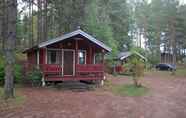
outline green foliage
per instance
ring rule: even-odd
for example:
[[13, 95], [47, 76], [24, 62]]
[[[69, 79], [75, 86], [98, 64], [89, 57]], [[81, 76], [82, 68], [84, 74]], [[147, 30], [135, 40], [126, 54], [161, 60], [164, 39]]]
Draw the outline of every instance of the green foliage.
[[[22, 73], [22, 69], [21, 65], [16, 64], [14, 67], [14, 78], [15, 76], [14, 81], [16, 82], [20, 82], [23, 77]], [[5, 74], [5, 65], [0, 65], [0, 82], [3, 83]]]
[[0, 87], [0, 101], [1, 105], [0, 103], [1, 107], [1, 110], [5, 110], [4, 111], [8, 109], [8, 110], [13, 109], [15, 109], [19, 107], [24, 103], [26, 99], [25, 96], [17, 95], [16, 94], [15, 98], [6, 100], [4, 98], [4, 92], [3, 88]]
[[136, 55], [135, 55], [131, 57], [129, 61], [130, 66], [131, 68], [130, 67], [131, 73], [132, 77], [133, 75], [134, 85], [138, 87], [141, 86], [141, 83], [139, 83], [139, 79], [144, 76], [145, 66], [143, 61], [139, 59]]
[[[41, 33], [41, 30], [37, 29], [40, 24], [43, 24], [47, 26], [47, 37], [50, 39], [61, 35], [62, 34], [75, 30], [77, 26], [81, 26], [81, 28], [89, 33], [92, 33], [93, 36], [110, 46], [113, 50], [109, 58], [114, 58], [118, 51], [131, 50], [136, 42], [139, 47], [139, 42], [145, 41], [144, 43], [140, 43], [140, 47], [144, 45], [146, 50], [145, 54], [141, 49], [137, 51], [144, 55], [148, 58], [149, 62], [153, 64], [160, 62], [160, 44], [162, 50], [164, 47], [164, 52], [171, 52], [174, 43], [177, 46], [177, 52], [183, 52], [186, 48], [186, 9], [186, 5], [180, 4], [178, 0], [136, 0], [134, 1], [120, 0], [58, 0], [48, 1], [47, 17], [47, 21], [46, 25], [42, 19], [43, 23], [38, 23], [39, 19], [37, 17], [38, 13], [39, 14], [45, 17], [43, 11], [46, 10], [37, 11], [33, 11], [33, 15], [32, 17], [27, 14], [23, 14], [24, 17], [21, 19], [19, 14], [17, 21], [17, 34], [18, 40], [17, 44], [21, 47], [22, 46], [28, 46], [31, 41], [31, 31], [33, 31], [33, 38], [34, 42], [39, 42], [38, 39], [40, 40], [37, 35]], [[182, 60], [186, 54], [177, 54], [181, 57], [176, 59]], [[31, 21], [33, 27], [29, 26]], [[141, 37], [139, 35], [143, 35], [143, 38]]]
[[130, 64], [128, 63], [126, 63], [124, 64], [123, 65], [124, 70], [123, 74], [127, 75], [131, 75], [132, 73], [131, 72], [131, 68], [132, 68]]
[[4, 74], [5, 76], [4, 72], [4, 70], [5, 62], [3, 56], [0, 56], [0, 84], [2, 84], [4, 79]]
[[133, 47], [129, 50], [133, 53], [137, 52], [142, 55], [146, 55], [148, 51], [142, 48], [138, 47]]
[[115, 95], [128, 96], [142, 96], [148, 93], [148, 89], [144, 87], [137, 87], [133, 85], [116, 85], [118, 86], [113, 86], [112, 89], [113, 93], [117, 94]]
[[106, 2], [98, 0], [93, 0], [95, 1], [90, 1], [86, 8], [87, 13], [86, 18], [85, 25], [85, 29], [89, 32], [93, 34], [96, 38], [102, 41], [108, 45], [112, 48], [112, 57], [117, 54], [117, 43], [116, 39], [113, 38], [113, 30], [111, 26], [110, 25], [111, 19], [110, 21], [109, 14], [109, 10], [107, 6], [101, 8], [102, 4], [108, 4], [108, 2]]
[[141, 86], [142, 87], [137, 87], [133, 85], [129, 84], [123, 84], [117, 85], [112, 83], [112, 81], [108, 80], [106, 80], [104, 86], [104, 90], [107, 90], [112, 92], [117, 95], [122, 96], [142, 96], [146, 95], [149, 91], [149, 89], [145, 87]]
[[4, 74], [5, 76], [4, 72], [4, 68], [1, 64], [0, 67], [0, 81], [1, 83], [4, 79]]
[[144, 63], [137, 58], [135, 57], [133, 57], [129, 62], [130, 64], [133, 77], [140, 77], [144, 76]]
[[178, 68], [175, 73], [176, 76], [179, 76], [186, 77], [186, 68]]
[[23, 77], [22, 68], [22, 66], [17, 64], [14, 66], [14, 70], [15, 82], [20, 82]]
[[[112, 28], [113, 36], [116, 41], [117, 39], [117, 46], [118, 50], [122, 51], [123, 50], [125, 49], [123, 48], [130, 49], [132, 44], [132, 40], [130, 40], [130, 37], [128, 35], [130, 23], [130, 18], [129, 9], [131, 8], [127, 7], [130, 5], [126, 2], [128, 1], [118, 0], [110, 0], [109, 3], [109, 16], [111, 23], [110, 21], [110, 25]], [[126, 47], [122, 46], [125, 45]]]
[[39, 85], [40, 86], [41, 85], [42, 75], [41, 71], [39, 69], [35, 69], [29, 73], [28, 77], [29, 81], [30, 79], [32, 83], [34, 85]]
[[[20, 82], [23, 77], [22, 72], [22, 66], [18, 64], [17, 63], [14, 67], [14, 77], [15, 77], [14, 81], [16, 82]], [[4, 82], [5, 70], [5, 62], [3, 58], [1, 56], [0, 58], [0, 83], [3, 83]]]
[[3, 95], [3, 88], [0, 87], [0, 99]]

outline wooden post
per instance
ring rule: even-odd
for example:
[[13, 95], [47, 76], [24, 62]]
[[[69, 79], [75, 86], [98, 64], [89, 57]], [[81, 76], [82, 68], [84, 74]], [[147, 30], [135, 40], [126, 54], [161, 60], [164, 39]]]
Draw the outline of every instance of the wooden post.
[[102, 49], [102, 64], [104, 64], [104, 54], [105, 50]]
[[77, 67], [78, 59], [78, 40], [76, 38], [75, 43], [75, 76], [77, 76], [77, 72], [76, 74], [77, 71]]
[[105, 64], [104, 58], [105, 50], [102, 50], [102, 60], [103, 72], [103, 79], [101, 82], [102, 87], [104, 85], [104, 81], [103, 80], [107, 79], [106, 78], [104, 72], [105, 68], [104, 67], [104, 62]]
[[89, 44], [89, 64], [92, 64], [92, 48]]

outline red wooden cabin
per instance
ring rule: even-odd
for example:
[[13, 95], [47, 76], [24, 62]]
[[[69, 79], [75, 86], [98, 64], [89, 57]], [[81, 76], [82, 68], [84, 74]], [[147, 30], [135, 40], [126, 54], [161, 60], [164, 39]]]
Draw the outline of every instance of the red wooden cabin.
[[56, 81], [77, 80], [103, 80], [104, 76], [104, 56], [106, 53], [111, 51], [111, 49], [103, 43], [94, 38], [94, 37], [79, 29], [77, 30], [72, 32], [56, 38], [51, 40], [46, 41], [39, 44], [38, 45], [24, 51], [27, 55], [28, 66], [31, 67], [36, 66], [34, 67], [39, 67], [43, 74], [43, 82], [48, 81]]

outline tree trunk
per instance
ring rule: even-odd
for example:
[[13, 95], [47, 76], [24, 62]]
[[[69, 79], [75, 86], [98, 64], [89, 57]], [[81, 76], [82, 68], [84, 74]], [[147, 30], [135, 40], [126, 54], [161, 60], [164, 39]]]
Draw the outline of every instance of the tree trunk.
[[2, 0], [2, 29], [1, 33], [2, 39], [1, 38], [2, 42], [2, 49], [4, 49], [4, 42], [6, 35], [7, 31], [6, 33], [7, 29], [7, 18], [6, 11], [5, 0]]
[[156, 51], [157, 56], [158, 60], [158, 63], [162, 62], [161, 61], [161, 56], [160, 43], [161, 39], [160, 38], [160, 30], [157, 30], [157, 35], [156, 37], [157, 39], [156, 38], [157, 42], [156, 46], [157, 44]]
[[7, 29], [6, 34], [7, 34], [5, 38], [4, 53], [6, 61], [5, 74], [5, 80], [4, 91], [5, 97], [6, 99], [15, 97], [14, 96], [14, 69], [15, 59], [14, 54], [16, 39], [16, 27], [17, 9], [17, 1], [15, 0], [6, 0], [6, 6], [7, 24]]
[[42, 10], [41, 6], [42, 8], [41, 4], [41, 0], [37, 0], [38, 7], [37, 20], [37, 30], [38, 30], [37, 34], [38, 32], [37, 37], [37, 43], [39, 44], [41, 40], [42, 27], [41, 24], [42, 20], [40, 19], [42, 18], [41, 15], [42, 17], [41, 12], [42, 11], [41, 8]]
[[[171, 24], [171, 32], [170, 30], [171, 34], [170, 37], [171, 35], [170, 39], [171, 37], [171, 41], [172, 43], [171, 42], [172, 46], [171, 44], [172, 50], [172, 54], [173, 52], [172, 59], [172, 64], [176, 65], [176, 58], [177, 52], [176, 45], [176, 41], [175, 37], [176, 39], [176, 35], [175, 22], [175, 18], [174, 17], [172, 18], [170, 24], [171, 22], [170, 26]], [[173, 70], [172, 73], [172, 75], [175, 75], [175, 70]]]
[[48, 9], [47, 11], [48, 4], [48, 0], [45, 0], [44, 3], [44, 9], [43, 16], [44, 20], [43, 23], [44, 21], [43, 28], [43, 40], [46, 41], [48, 37], [48, 30], [47, 26], [48, 20], [47, 15]]
[[[2, 34], [3, 20], [3, 15], [4, 17], [3, 10], [3, 1], [4, 0], [0, 1], [0, 47], [2, 47], [3, 41]], [[1, 54], [1, 49], [0, 52]]]

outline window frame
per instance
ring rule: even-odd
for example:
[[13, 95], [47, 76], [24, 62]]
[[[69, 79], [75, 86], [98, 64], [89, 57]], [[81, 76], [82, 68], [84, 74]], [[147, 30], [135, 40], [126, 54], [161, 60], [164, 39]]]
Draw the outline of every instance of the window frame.
[[[94, 53], [94, 57], [93, 62], [95, 64], [102, 64], [102, 62], [100, 63], [96, 63], [96, 54], [100, 54], [100, 55], [102, 59], [102, 53], [98, 52], [96, 53]], [[102, 61], [102, 60], [101, 59], [101, 61]]]
[[[83, 65], [88, 63], [86, 62], [87, 60], [86, 61], [87, 56], [86, 58], [87, 54], [87, 51], [85, 50], [78, 50], [78, 64]], [[84, 64], [80, 64], [79, 61], [80, 56], [79, 58], [79, 52], [84, 52], [85, 55], [84, 60], [85, 58], [85, 63]]]
[[[57, 53], [62, 50], [58, 49], [47, 49], [46, 54], [46, 64], [55, 65], [60, 65], [60, 59], [57, 59], [60, 57], [57, 57], [61, 55]], [[51, 63], [51, 58], [50, 60], [50, 64], [49, 61], [49, 51], [55, 51], [56, 53], [56, 63]], [[51, 57], [51, 56], [50, 55], [50, 57]]]

